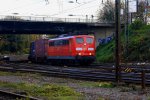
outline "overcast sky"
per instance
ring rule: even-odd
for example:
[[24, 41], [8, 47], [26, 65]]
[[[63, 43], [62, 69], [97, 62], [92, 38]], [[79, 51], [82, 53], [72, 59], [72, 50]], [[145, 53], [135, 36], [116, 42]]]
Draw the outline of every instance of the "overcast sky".
[[[0, 0], [0, 15], [12, 15], [14, 13], [18, 13], [18, 15], [22, 15], [26, 16], [33, 15], [47, 15], [53, 17], [70, 17], [67, 15], [76, 15], [76, 17], [86, 16], [86, 15], [90, 16], [92, 15], [96, 16], [98, 12], [98, 8], [99, 9], [102, 2], [102, 0], [81, 0], [77, 0], [78, 1], [76, 4], [76, 0], [48, 0], [50, 2], [48, 3], [44, 1], [46, 0]], [[69, 3], [69, 1], [73, 1], [75, 3]], [[103, 1], [107, 1], [105, 0], [103, 0]], [[74, 16], [69, 16], [72, 17]]]

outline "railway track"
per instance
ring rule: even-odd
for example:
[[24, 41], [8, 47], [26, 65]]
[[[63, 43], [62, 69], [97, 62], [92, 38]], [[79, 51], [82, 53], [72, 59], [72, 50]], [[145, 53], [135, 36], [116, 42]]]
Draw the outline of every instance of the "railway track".
[[19, 94], [6, 91], [2, 90], [0, 90], [0, 100], [41, 100], [36, 98], [35, 98], [23, 95]]
[[[58, 77], [65, 77], [79, 79], [87, 80], [98, 81], [102, 80], [103, 81], [115, 81], [115, 68], [110, 66], [109, 67], [105, 66], [99, 66], [99, 68], [85, 68], [67, 67], [54, 66], [31, 64], [26, 64], [22, 63], [18, 64], [14, 63], [7, 63], [5, 64], [1, 64], [0, 66], [0, 70], [9, 71], [16, 71], [25, 72], [40, 73], [46, 75]], [[145, 70], [148, 72], [145, 75], [145, 84], [150, 85], [150, 68], [148, 67], [136, 67], [136, 69], [133, 69], [138, 71], [130, 72], [129, 73], [127, 72], [121, 71], [121, 81], [131, 83], [139, 83], [139, 85], [142, 81], [142, 77], [141, 70]], [[136, 66], [132, 67], [134, 68]], [[146, 69], [141, 69], [144, 68]], [[124, 69], [123, 67], [122, 69]]]

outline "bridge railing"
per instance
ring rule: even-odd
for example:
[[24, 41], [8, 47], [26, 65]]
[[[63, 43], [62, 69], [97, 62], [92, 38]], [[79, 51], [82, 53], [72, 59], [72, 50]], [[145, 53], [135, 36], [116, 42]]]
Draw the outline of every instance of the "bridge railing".
[[8, 16], [2, 15], [0, 15], [0, 20], [7, 21], [38, 21], [53, 22], [67, 22], [82, 23], [114, 23], [114, 22], [100, 21], [99, 21], [96, 19], [91, 19], [93, 18], [89, 19], [75, 18], [63, 18], [53, 17], [45, 16], [47, 17], [43, 16], [39, 17], [40, 16], [36, 17], [38, 16], [10, 16], [6, 15]]

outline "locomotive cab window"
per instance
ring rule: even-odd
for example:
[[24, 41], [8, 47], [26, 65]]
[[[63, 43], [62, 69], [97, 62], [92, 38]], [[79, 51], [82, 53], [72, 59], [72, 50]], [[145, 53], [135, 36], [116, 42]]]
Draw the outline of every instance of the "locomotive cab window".
[[86, 42], [90, 44], [93, 43], [94, 39], [90, 37], [87, 37], [86, 40]]
[[49, 42], [49, 46], [58, 46], [69, 45], [69, 40], [54, 40], [56, 41]]
[[54, 42], [49, 42], [49, 46], [54, 46]]
[[64, 45], [69, 45], [69, 40], [63, 40], [62, 43]]
[[61, 40], [58, 40], [54, 41], [54, 46], [60, 46], [61, 44]]
[[84, 39], [80, 37], [77, 37], [76, 39], [76, 43], [83, 43], [84, 41]]

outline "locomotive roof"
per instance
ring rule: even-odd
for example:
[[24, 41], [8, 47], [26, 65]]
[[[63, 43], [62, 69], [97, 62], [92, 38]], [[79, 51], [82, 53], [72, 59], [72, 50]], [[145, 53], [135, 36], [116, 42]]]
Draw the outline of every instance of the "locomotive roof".
[[56, 40], [67, 39], [72, 38], [78, 36], [91, 36], [89, 35], [76, 35], [74, 36], [68, 36], [55, 38], [49, 39], [50, 40]]
[[73, 36], [69, 36], [65, 37], [62, 37], [49, 39], [50, 40], [56, 40], [67, 39], [75, 37]]

